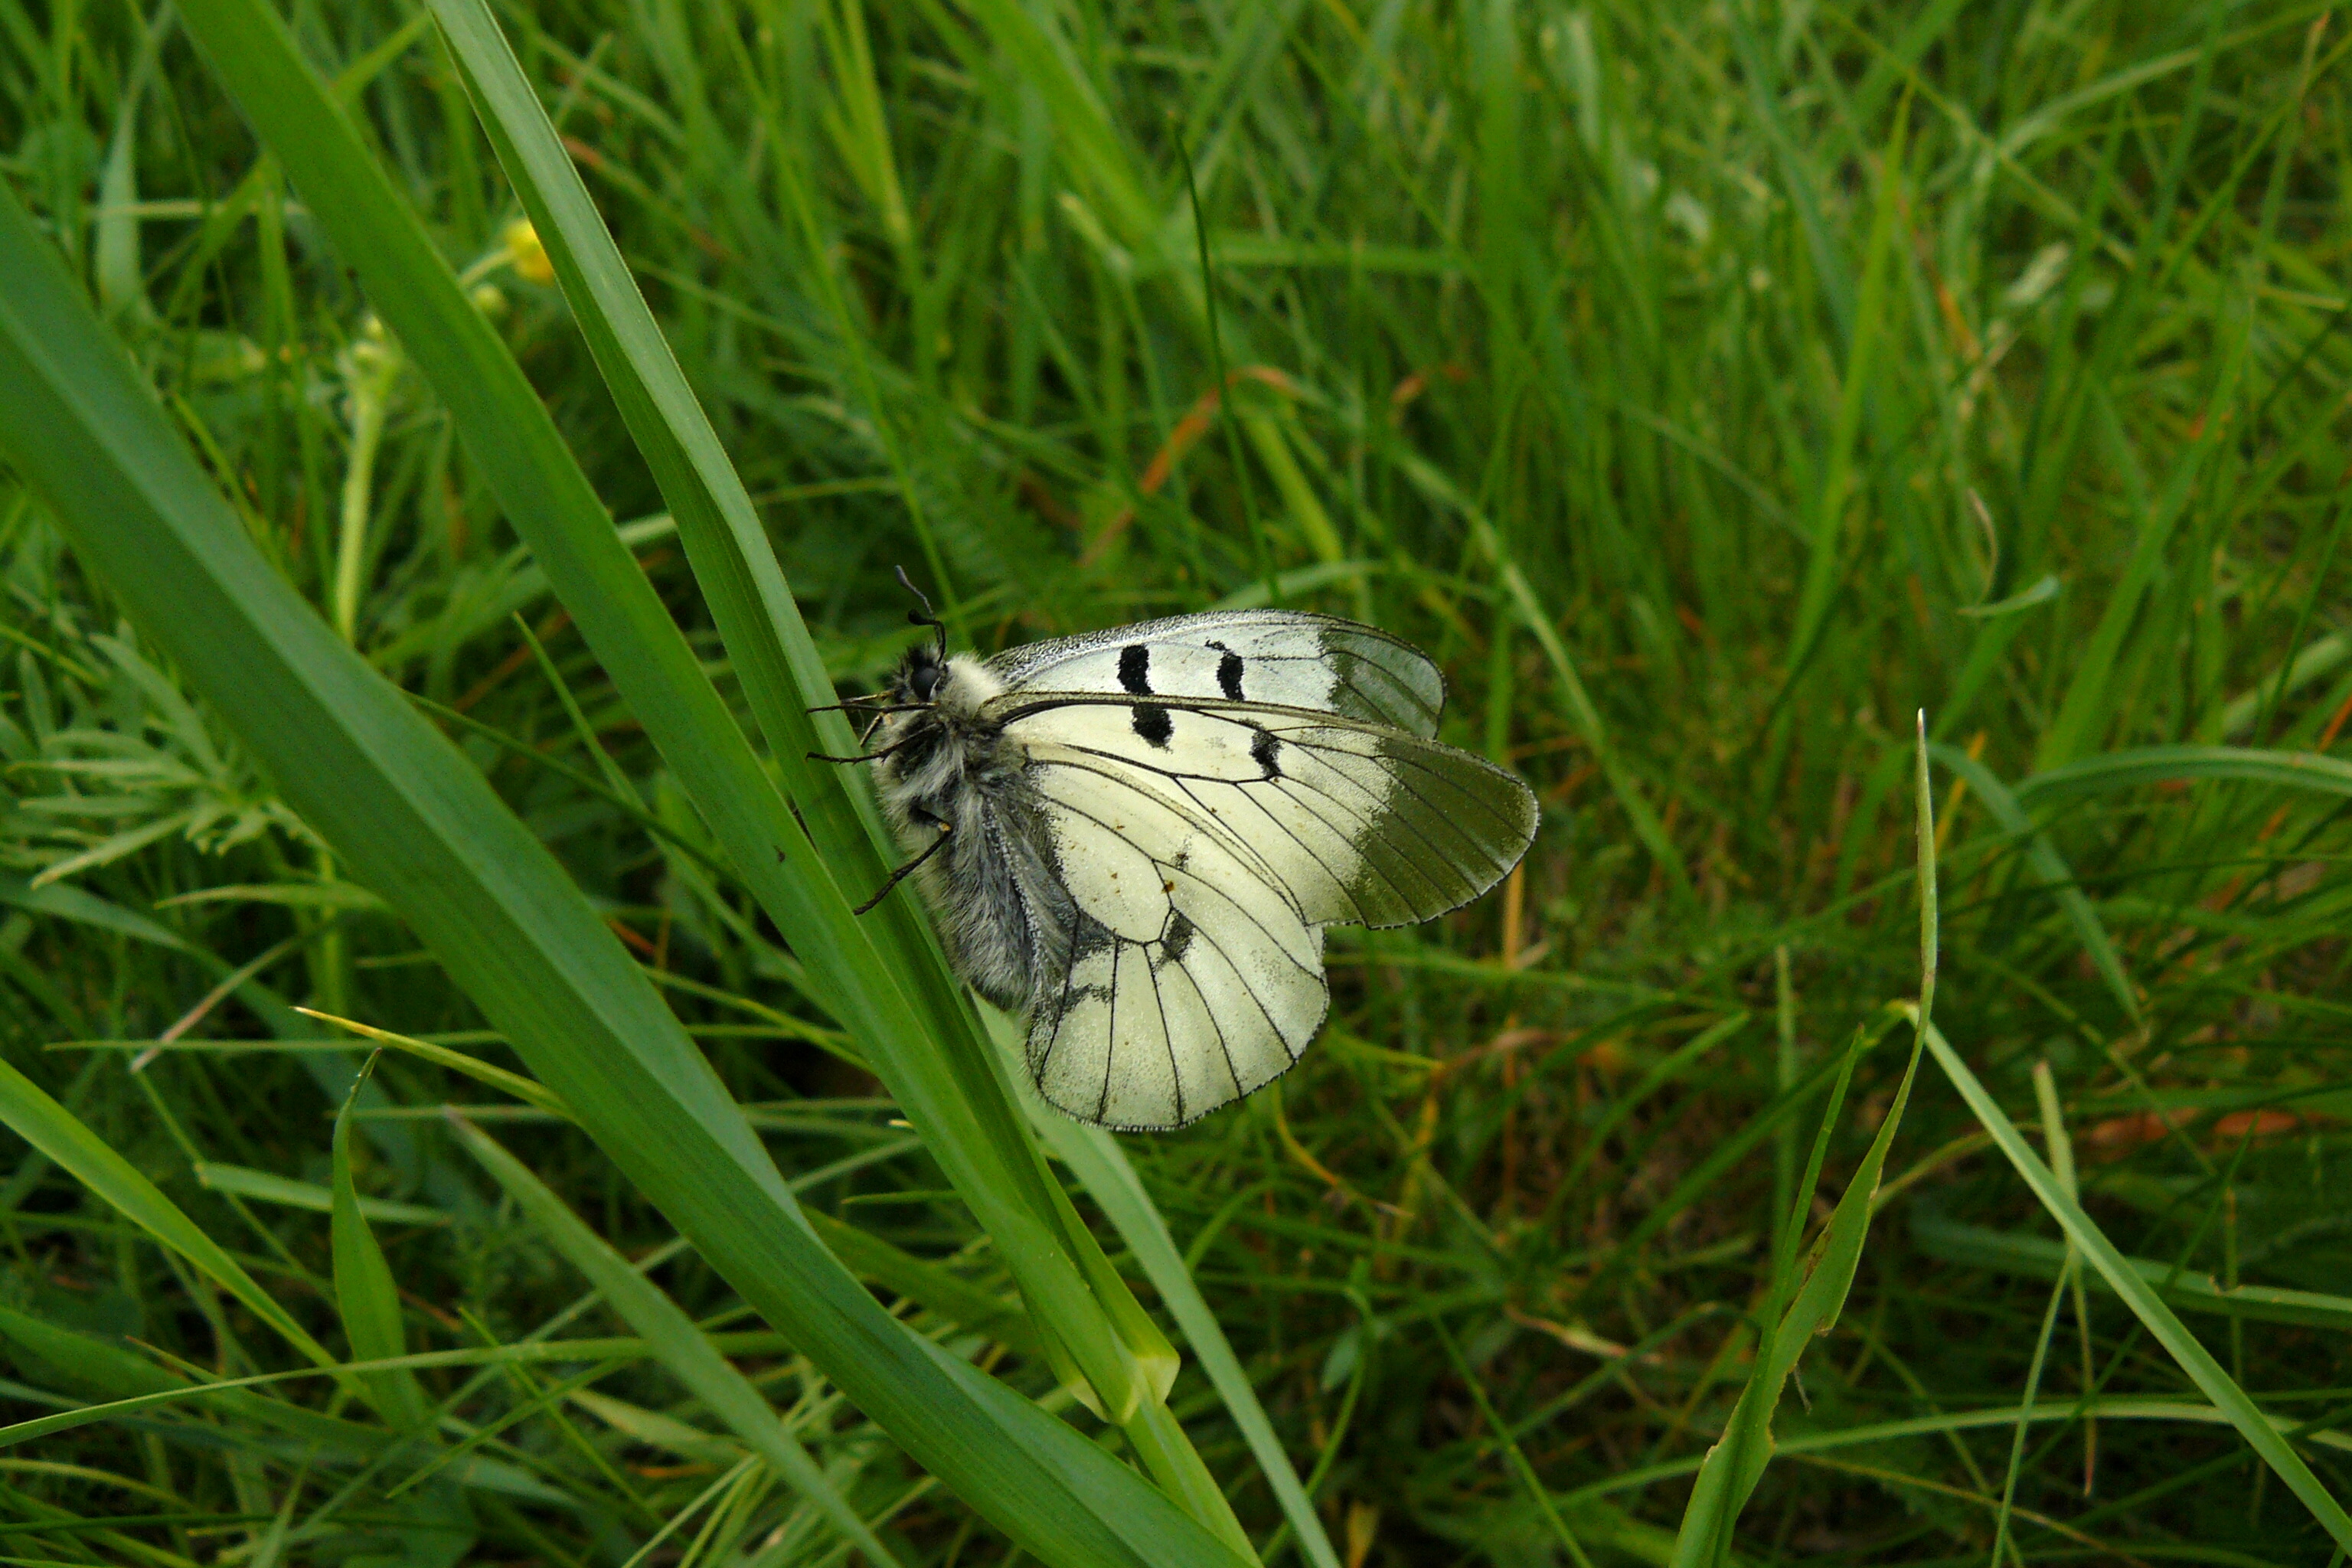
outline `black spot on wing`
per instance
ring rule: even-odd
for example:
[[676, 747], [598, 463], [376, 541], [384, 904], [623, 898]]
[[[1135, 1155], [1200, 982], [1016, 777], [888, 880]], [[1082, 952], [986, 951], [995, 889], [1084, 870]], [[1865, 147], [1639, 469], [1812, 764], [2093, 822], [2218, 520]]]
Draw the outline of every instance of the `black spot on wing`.
[[1181, 910], [1172, 910], [1161, 941], [1162, 963], [1181, 964], [1192, 939], [1196, 928]]
[[1250, 752], [1252, 759], [1263, 770], [1262, 778], [1270, 780], [1282, 777], [1279, 763], [1279, 749], [1281, 742], [1268, 731], [1262, 728], [1255, 730], [1251, 742]]
[[1132, 709], [1131, 725], [1135, 733], [1154, 748], [1168, 749], [1173, 731], [1172, 721], [1167, 709], [1158, 704], [1138, 703]]
[[1223, 655], [1218, 665], [1217, 677], [1221, 689], [1227, 700], [1234, 701], [1244, 700], [1242, 679], [1245, 665], [1240, 656], [1218, 643], [1212, 642], [1209, 646], [1219, 649]]
[[1118, 676], [1122, 688], [1130, 694], [1146, 695], [1150, 694], [1150, 648], [1143, 644], [1131, 644], [1122, 648], [1118, 660]]

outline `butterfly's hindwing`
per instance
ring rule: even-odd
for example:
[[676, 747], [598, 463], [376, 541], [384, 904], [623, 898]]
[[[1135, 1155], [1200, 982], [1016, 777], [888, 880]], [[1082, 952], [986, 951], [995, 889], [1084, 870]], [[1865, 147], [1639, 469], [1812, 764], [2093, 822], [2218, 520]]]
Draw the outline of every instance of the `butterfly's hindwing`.
[[1083, 916], [1068, 973], [1059, 992], [1041, 995], [1034, 1007], [1027, 1048], [1032, 1078], [1047, 1101], [1087, 1121], [1125, 1129], [1175, 1128], [1264, 1085], [1296, 1062], [1319, 1026], [1328, 1003], [1321, 960], [1321, 934], [1277, 900], [1249, 908], [1181, 868], [1170, 868], [1171, 917], [1160, 935], [1149, 942], [1131, 941]]
[[1299, 612], [1252, 609], [1181, 616], [1013, 648], [989, 661], [989, 668], [1010, 688], [1247, 702], [1330, 712], [1432, 737], [1444, 702], [1444, 681], [1427, 658], [1402, 640], [1349, 621]]

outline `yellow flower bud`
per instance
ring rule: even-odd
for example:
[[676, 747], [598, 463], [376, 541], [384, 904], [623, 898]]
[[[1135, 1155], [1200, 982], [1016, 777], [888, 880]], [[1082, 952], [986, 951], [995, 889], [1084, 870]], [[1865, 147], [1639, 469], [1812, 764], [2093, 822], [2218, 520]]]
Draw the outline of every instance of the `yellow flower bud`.
[[555, 273], [545, 248], [529, 218], [518, 218], [505, 228], [503, 237], [510, 263], [520, 277], [533, 283], [545, 284], [554, 281]]

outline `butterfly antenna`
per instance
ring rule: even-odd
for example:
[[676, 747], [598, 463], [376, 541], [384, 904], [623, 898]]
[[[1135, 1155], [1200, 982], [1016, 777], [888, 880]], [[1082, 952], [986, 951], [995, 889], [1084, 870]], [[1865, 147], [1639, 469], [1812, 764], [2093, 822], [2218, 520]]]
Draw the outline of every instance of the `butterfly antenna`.
[[937, 615], [927, 596], [911, 581], [902, 567], [895, 567], [895, 572], [898, 581], [919, 603], [921, 610], [908, 612], [910, 624], [931, 626], [935, 633], [940, 658], [944, 662], [948, 655], [947, 631], [943, 622]]

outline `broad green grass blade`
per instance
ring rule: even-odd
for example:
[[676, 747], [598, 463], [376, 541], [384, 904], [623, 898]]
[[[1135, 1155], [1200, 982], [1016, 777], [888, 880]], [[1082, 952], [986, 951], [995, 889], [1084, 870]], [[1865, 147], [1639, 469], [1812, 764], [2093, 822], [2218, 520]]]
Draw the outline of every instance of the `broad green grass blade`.
[[684, 1310], [603, 1241], [511, 1153], [461, 1117], [451, 1121], [467, 1147], [562, 1255], [585, 1275], [618, 1315], [648, 1342], [664, 1364], [744, 1443], [806, 1497], [877, 1566], [898, 1561], [827, 1478], [810, 1453], [784, 1428], [775, 1410], [743, 1374], [719, 1354]]
[[[351, 1112], [365, 1074], [364, 1068], [336, 1114], [331, 1150], [332, 1192], [331, 1237], [333, 1284], [339, 1310], [354, 1361], [395, 1360], [407, 1353], [399, 1298], [388, 1263], [360, 1205], [352, 1170]], [[410, 1429], [422, 1424], [427, 1412], [423, 1392], [412, 1373], [374, 1373], [364, 1379], [380, 1414], [397, 1426]]]
[[[261, 557], [12, 195], [0, 192], [0, 447], [58, 514], [86, 568], [104, 578], [129, 614], [273, 775], [288, 802], [361, 881], [383, 896], [619, 1166], [738, 1289], [917, 1459], [1036, 1555], [1055, 1563], [1232, 1562], [1234, 1555], [1124, 1468], [1067, 1427], [898, 1324], [822, 1247], [710, 1067], [548, 851], [500, 803], [471, 765], [327, 628]], [[57, 1121], [53, 1102], [11, 1071], [9, 1104], [59, 1153], [114, 1179], [121, 1160]], [[173, 1243], [207, 1247], [190, 1226]]]
[[[520, 68], [479, 0], [436, 0], [436, 9], [494, 145], [530, 210], [581, 325], [680, 527], [790, 795], [829, 862], [878, 884], [885, 866], [837, 777], [812, 771], [808, 752], [850, 746], [847, 726], [836, 714], [820, 733], [807, 712], [834, 695], [750, 501]], [[867, 1036], [884, 1076], [1020, 1275], [1027, 1299], [1118, 1419], [1130, 1419], [1140, 1400], [1162, 1397], [1175, 1370], [1175, 1355], [1049, 1181], [1016, 1108], [1009, 1076], [978, 1029], [909, 900], [891, 900], [877, 922], [887, 932], [876, 957], [928, 1014], [929, 1039]], [[1175, 1428], [1164, 1428], [1180, 1450], [1160, 1478], [1178, 1489], [1202, 1489], [1206, 1476]], [[835, 904], [821, 910], [851, 951], [865, 931]], [[1244, 1543], [1223, 1503], [1204, 1495], [1198, 1515]], [[731, 843], [737, 861], [765, 868], [765, 845]], [[1055, 1243], [1076, 1263], [1083, 1285], [1064, 1268]], [[1040, 1222], [1058, 1223], [1058, 1235], [1037, 1233]], [[793, 911], [772, 910], [782, 926]]]
[[[487, 8], [474, 0], [436, 0], [436, 10], [501, 163], [525, 200], [577, 320], [671, 508], [785, 787], [827, 865], [859, 886], [878, 886], [889, 868], [838, 774], [808, 763], [811, 751], [842, 754], [856, 749], [845, 720], [807, 712], [835, 696], [750, 499], [660, 332], [578, 174]], [[1022, 1277], [1028, 1297], [1116, 1410], [1131, 1406], [1133, 1376], [1085, 1286], [1058, 1262], [1066, 1252], [1084, 1270], [1096, 1247], [1081, 1228], [1038, 1229], [1058, 1215], [1010, 1089], [908, 900], [890, 900], [872, 918], [888, 935], [871, 957], [924, 1012], [929, 1029], [873, 1032], [865, 1037], [884, 1077]], [[863, 947], [866, 931], [837, 902], [788, 925], [796, 911], [765, 900], [786, 931], [821, 916], [846, 952]], [[740, 875], [773, 858], [764, 839], [727, 836]], [[748, 790], [757, 780], [747, 752], [740, 768]], [[842, 984], [877, 984], [870, 977], [845, 976]], [[796, 835], [782, 847], [806, 855]]]
[[[173, 1250], [242, 1303], [308, 1359], [320, 1365], [332, 1365], [336, 1359], [200, 1226], [118, 1152], [8, 1062], [0, 1059], [0, 1121], [159, 1242]], [[12, 198], [0, 194], [0, 279], [8, 277], [5, 252], [9, 219], [22, 217]], [[0, 346], [0, 375], [17, 374], [7, 366], [8, 348]], [[0, 410], [14, 411], [0, 393]]]
[[2162, 1300], [2153, 1285], [2063, 1190], [2058, 1179], [1938, 1030], [1929, 1026], [1927, 1046], [1985, 1130], [2084, 1258], [2206, 1397], [2222, 1413], [2342, 1549], [2352, 1552], [2352, 1519], [2235, 1380]]
[[2058, 900], [2091, 962], [2128, 1019], [2137, 1024], [2141, 1015], [2138, 996], [2103, 921], [2047, 835], [2036, 827], [2010, 787], [1984, 765], [1957, 748], [1938, 743], [1930, 747], [1935, 760], [1963, 777], [2004, 829], [2024, 839], [2029, 864]]

